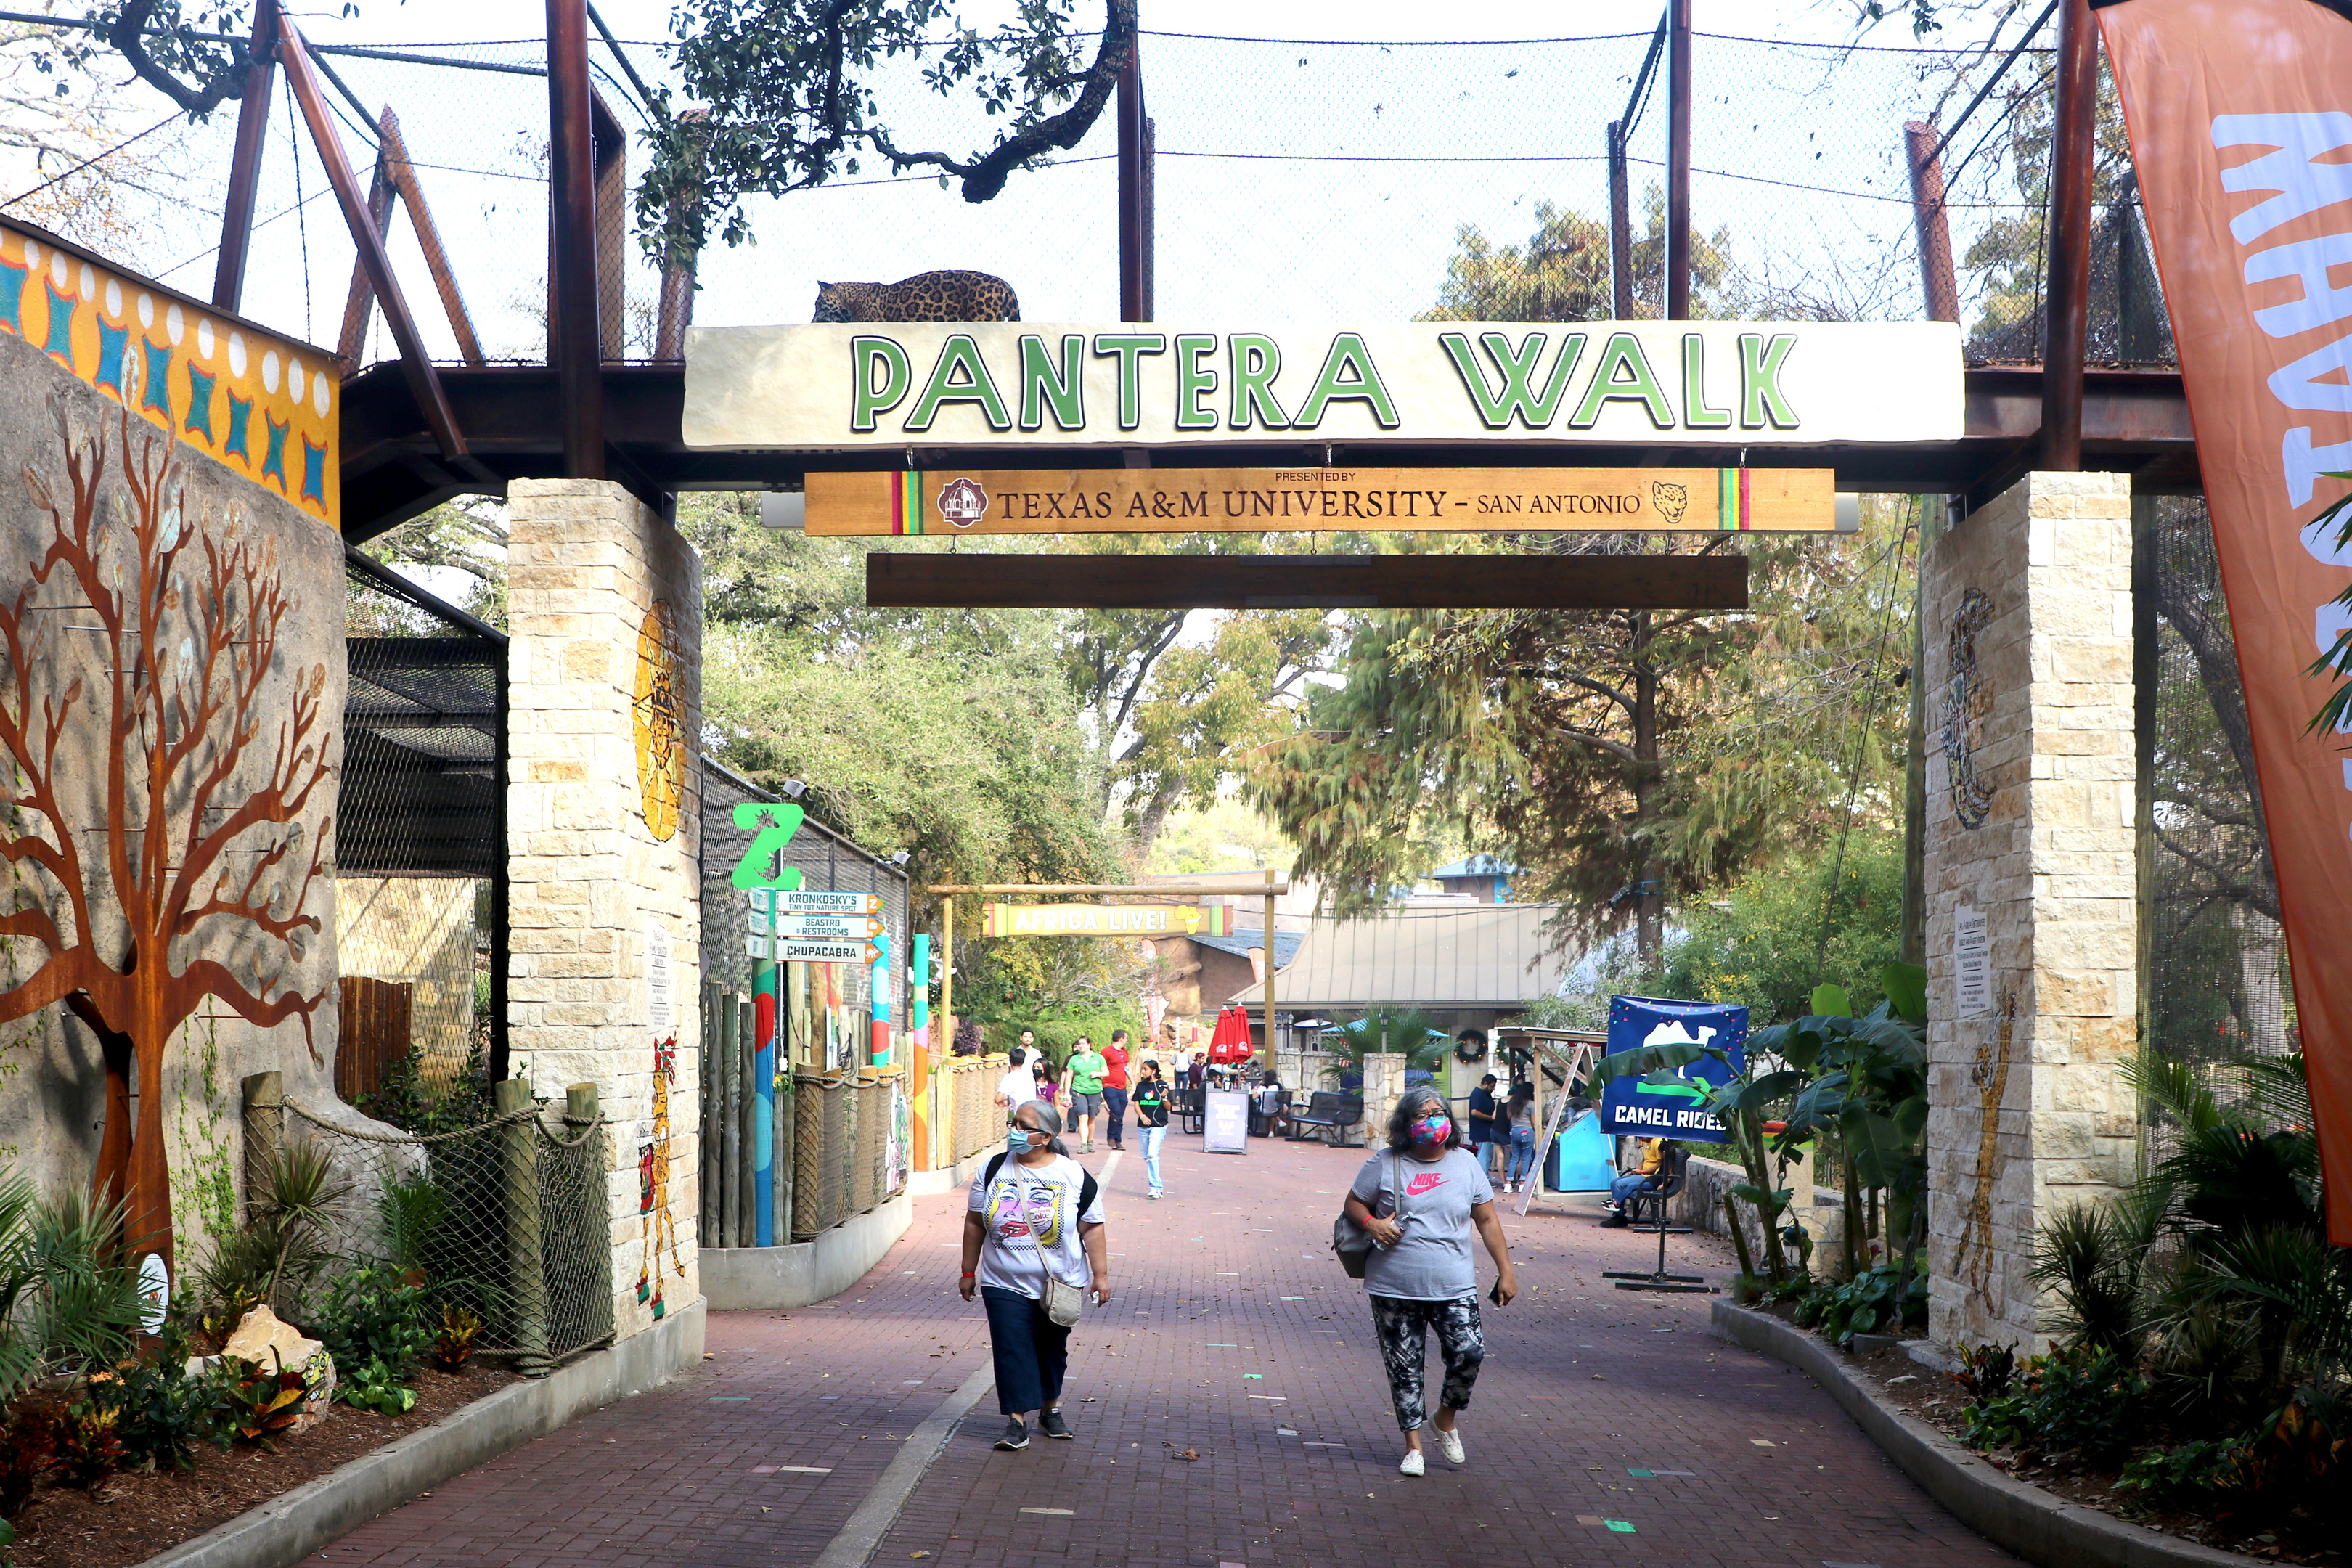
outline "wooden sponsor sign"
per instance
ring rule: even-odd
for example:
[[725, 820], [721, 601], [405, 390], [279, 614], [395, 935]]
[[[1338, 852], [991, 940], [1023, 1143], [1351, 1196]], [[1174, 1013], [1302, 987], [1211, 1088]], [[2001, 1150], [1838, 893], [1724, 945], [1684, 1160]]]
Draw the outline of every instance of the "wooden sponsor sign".
[[988, 470], [951, 469], [808, 474], [805, 526], [810, 535], [846, 536], [1267, 531], [1833, 531], [1837, 525], [1832, 470], [1825, 468], [1543, 468], [1461, 469], [1302, 468]]
[[1017, 905], [996, 902], [982, 906], [982, 936], [1084, 935], [1112, 937], [1144, 937], [1171, 935], [1229, 935], [1229, 911], [1222, 906], [1055, 904]]

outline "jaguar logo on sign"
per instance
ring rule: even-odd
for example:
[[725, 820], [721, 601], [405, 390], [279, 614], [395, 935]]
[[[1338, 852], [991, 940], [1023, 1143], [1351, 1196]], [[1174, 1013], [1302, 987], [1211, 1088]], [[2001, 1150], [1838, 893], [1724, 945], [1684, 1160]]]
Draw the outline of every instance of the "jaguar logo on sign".
[[1671, 523], [1680, 523], [1685, 513], [1688, 494], [1686, 487], [1680, 484], [1663, 482], [1653, 482], [1653, 497], [1655, 507]]
[[989, 500], [986, 490], [977, 482], [968, 478], [957, 478], [941, 488], [937, 502], [939, 514], [957, 528], [970, 528], [986, 515]]

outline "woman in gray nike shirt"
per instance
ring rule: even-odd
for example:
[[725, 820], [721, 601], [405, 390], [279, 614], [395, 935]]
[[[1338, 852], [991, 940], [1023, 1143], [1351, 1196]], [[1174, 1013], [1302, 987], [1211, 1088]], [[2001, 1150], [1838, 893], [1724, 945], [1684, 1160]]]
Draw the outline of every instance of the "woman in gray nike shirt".
[[1436, 1332], [1445, 1373], [1434, 1425], [1442, 1456], [1457, 1466], [1467, 1459], [1456, 1418], [1468, 1403], [1485, 1352], [1471, 1237], [1483, 1241], [1498, 1271], [1492, 1299], [1505, 1305], [1518, 1293], [1506, 1237], [1493, 1204], [1494, 1189], [1442, 1096], [1426, 1086], [1406, 1090], [1390, 1119], [1387, 1147], [1367, 1162], [1352, 1184], [1343, 1212], [1371, 1234], [1375, 1246], [1367, 1261], [1365, 1282], [1397, 1417], [1409, 1448], [1399, 1468], [1405, 1476], [1423, 1475], [1424, 1373], [1427, 1333]]

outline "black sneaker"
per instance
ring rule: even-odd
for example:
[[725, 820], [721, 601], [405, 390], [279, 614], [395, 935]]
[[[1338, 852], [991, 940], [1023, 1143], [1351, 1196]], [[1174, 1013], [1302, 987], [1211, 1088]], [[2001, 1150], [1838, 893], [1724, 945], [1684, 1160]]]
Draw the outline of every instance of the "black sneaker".
[[1627, 1227], [1631, 1223], [1627, 1216], [1621, 1212], [1612, 1212], [1610, 1215], [1600, 1222], [1598, 1227], [1606, 1228]]
[[992, 1447], [999, 1451], [1015, 1451], [1025, 1448], [1029, 1445], [1030, 1436], [1026, 1424], [1017, 1416], [1008, 1419], [1005, 1429]]
[[1045, 1437], [1065, 1440], [1071, 1440], [1072, 1435], [1058, 1408], [1049, 1408], [1041, 1412], [1039, 1427]]

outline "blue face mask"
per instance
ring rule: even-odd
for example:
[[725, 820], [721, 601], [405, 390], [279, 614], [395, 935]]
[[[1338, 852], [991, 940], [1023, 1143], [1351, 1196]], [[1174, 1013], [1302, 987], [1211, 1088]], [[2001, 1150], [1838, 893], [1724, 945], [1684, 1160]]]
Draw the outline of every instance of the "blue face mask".
[[1031, 1151], [1031, 1131], [1016, 1126], [1007, 1131], [1007, 1152], [1010, 1156], [1017, 1158]]

